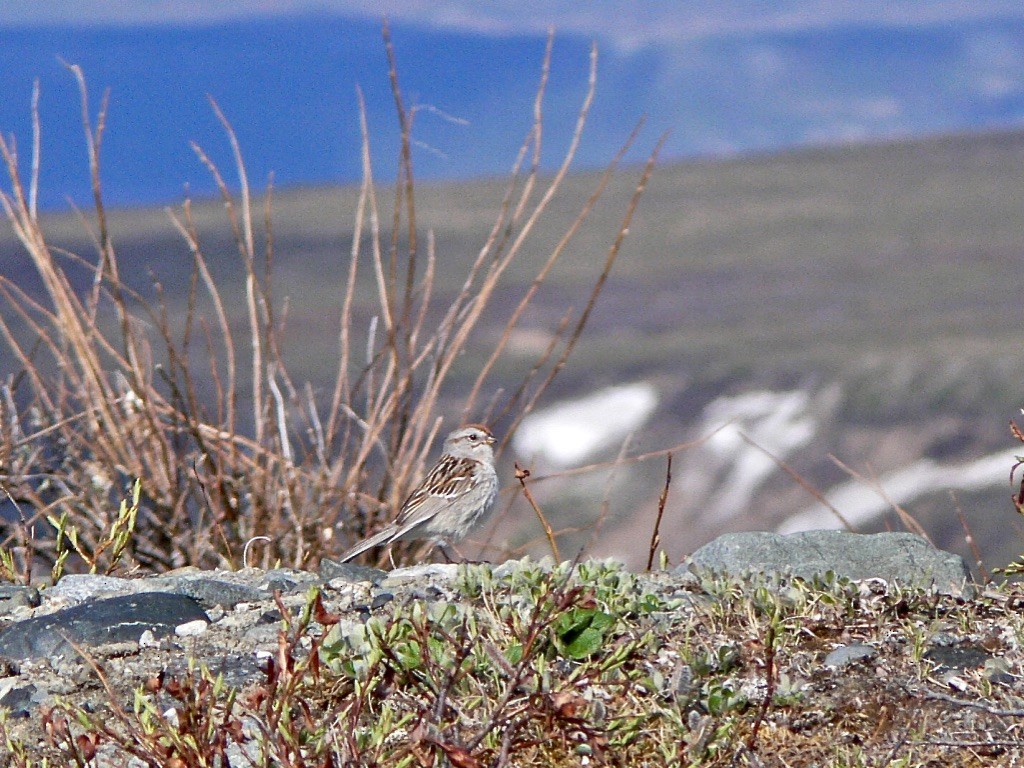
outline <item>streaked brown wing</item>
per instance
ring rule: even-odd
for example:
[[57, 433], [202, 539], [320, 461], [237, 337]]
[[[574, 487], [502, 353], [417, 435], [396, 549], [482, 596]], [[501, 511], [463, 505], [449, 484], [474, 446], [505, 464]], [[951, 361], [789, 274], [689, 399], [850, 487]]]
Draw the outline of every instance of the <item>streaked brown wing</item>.
[[395, 526], [402, 526], [431, 517], [446, 506], [454, 499], [462, 496], [471, 490], [476, 483], [474, 471], [478, 462], [472, 459], [443, 456], [405, 502], [395, 522]]

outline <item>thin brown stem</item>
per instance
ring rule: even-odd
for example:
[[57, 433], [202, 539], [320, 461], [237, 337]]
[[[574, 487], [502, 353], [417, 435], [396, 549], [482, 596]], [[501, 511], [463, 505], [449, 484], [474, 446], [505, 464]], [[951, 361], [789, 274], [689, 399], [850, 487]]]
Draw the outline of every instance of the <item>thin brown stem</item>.
[[792, 466], [757, 443], [740, 431], [739, 435], [742, 440], [764, 454], [774, 462], [804, 489], [831, 512], [843, 525], [849, 531], [855, 531], [853, 526], [837, 508], [829, 502], [826, 496], [798, 473]]
[[534, 498], [525, 480], [530, 477], [530, 471], [521, 467], [517, 462], [515, 465], [515, 475], [520, 484], [524, 496], [536, 514], [544, 530], [554, 558], [556, 562], [561, 562], [561, 558], [553, 530]]
[[649, 552], [646, 567], [647, 572], [653, 570], [652, 569], [657, 550], [661, 543], [660, 528], [666, 505], [672, 477], [672, 453], [667, 454], [667, 461], [665, 482], [659, 498], [655, 523], [650, 541]]

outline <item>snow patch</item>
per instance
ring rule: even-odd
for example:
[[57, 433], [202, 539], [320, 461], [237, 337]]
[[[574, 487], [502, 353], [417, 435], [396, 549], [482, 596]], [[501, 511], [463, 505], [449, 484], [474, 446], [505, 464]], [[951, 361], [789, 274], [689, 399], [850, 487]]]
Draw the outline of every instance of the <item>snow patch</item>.
[[718, 398], [705, 407], [701, 433], [712, 435], [702, 446], [702, 452], [711, 467], [704, 466], [701, 475], [714, 484], [708, 490], [708, 502], [702, 517], [706, 521], [720, 521], [747, 512], [757, 490], [778, 468], [776, 461], [764, 451], [781, 460], [812, 440], [819, 425], [811, 412], [812, 399], [808, 391], [797, 390], [785, 392], [755, 391], [735, 396]]
[[516, 453], [522, 457], [537, 458], [559, 468], [567, 468], [580, 465], [599, 451], [616, 446], [649, 419], [657, 406], [658, 396], [654, 386], [645, 382], [607, 388], [585, 397], [560, 403], [526, 417], [517, 430], [512, 442]]
[[[1017, 450], [999, 452], [964, 464], [939, 464], [926, 458], [877, 479], [882, 492], [857, 480], [851, 480], [836, 487], [826, 494], [827, 501], [855, 528], [877, 519], [896, 504], [903, 506], [926, 494], [948, 490], [974, 491], [1006, 484], [1008, 468], [1016, 463]], [[822, 505], [818, 504], [790, 517], [777, 527], [777, 532], [785, 534], [818, 529], [843, 529], [843, 523], [829, 510]]]

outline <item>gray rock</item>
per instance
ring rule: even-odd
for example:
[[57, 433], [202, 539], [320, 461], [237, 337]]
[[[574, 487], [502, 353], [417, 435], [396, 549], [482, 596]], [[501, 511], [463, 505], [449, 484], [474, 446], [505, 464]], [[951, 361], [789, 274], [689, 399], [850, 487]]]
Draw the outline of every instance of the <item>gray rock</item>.
[[182, 595], [155, 592], [143, 594], [134, 594], [93, 601], [15, 623], [0, 631], [0, 655], [15, 659], [67, 656], [75, 653], [74, 645], [88, 647], [121, 642], [137, 642], [144, 631], [149, 630], [157, 637], [169, 636], [178, 625], [197, 620], [210, 621], [194, 599]]
[[419, 565], [400, 568], [394, 570], [387, 574], [387, 578], [382, 581], [380, 587], [387, 589], [392, 589], [411, 585], [415, 586], [429, 584], [436, 581], [445, 582], [451, 582], [457, 577], [459, 564], [427, 564]]
[[6, 584], [2, 584], [0, 588], [0, 614], [8, 614], [16, 608], [21, 607], [33, 608], [40, 606], [40, 598], [39, 591], [34, 587]]
[[47, 590], [47, 598], [58, 597], [69, 603], [80, 603], [93, 598], [139, 591], [144, 581], [94, 574], [68, 574], [61, 578], [57, 584]]
[[859, 643], [855, 643], [842, 646], [830, 652], [825, 658], [824, 663], [825, 667], [840, 668], [859, 662], [871, 660], [878, 655], [877, 650], [871, 646]]
[[330, 581], [337, 578], [352, 582], [366, 581], [378, 586], [387, 576], [387, 572], [380, 569], [348, 563], [341, 563], [325, 558], [320, 562], [319, 573], [323, 581]]
[[934, 588], [940, 593], [971, 599], [976, 593], [967, 565], [960, 556], [935, 548], [922, 538], [910, 533], [859, 534], [829, 530], [804, 532], [786, 536], [764, 532], [750, 532], [726, 534], [700, 548], [680, 567], [739, 577], [761, 574], [772, 580], [793, 576], [809, 579], [823, 576], [828, 572], [856, 581], [877, 578], [911, 588]]
[[965, 642], [955, 645], [934, 645], [925, 652], [924, 658], [937, 665], [936, 671], [955, 670], [959, 671], [983, 668], [991, 656], [982, 648], [969, 642]]
[[74, 574], [65, 576], [58, 584], [49, 590], [47, 596], [62, 598], [64, 602], [71, 604], [81, 603], [89, 599], [134, 593], [152, 592], [173, 593], [192, 597], [207, 609], [216, 606], [232, 607], [241, 602], [257, 602], [265, 599], [272, 594], [271, 590], [261, 589], [256, 580], [266, 580], [268, 574], [261, 571], [248, 574], [244, 572], [201, 571], [197, 569], [183, 569], [174, 573], [143, 579], [130, 579], [90, 574]]
[[313, 573], [283, 568], [266, 571], [259, 587], [271, 594], [277, 591], [285, 594], [304, 591], [313, 585], [321, 583], [321, 579], [317, 574]]
[[267, 598], [268, 593], [256, 587], [219, 578], [191, 574], [180, 576], [161, 577], [145, 580], [151, 583], [155, 591], [171, 592], [193, 598], [205, 608], [219, 606], [230, 608], [242, 602], [256, 602]]
[[37, 702], [36, 699], [38, 691], [35, 685], [29, 684], [24, 686], [13, 686], [7, 689], [0, 697], [0, 708], [8, 709], [10, 717], [20, 718], [29, 717]]

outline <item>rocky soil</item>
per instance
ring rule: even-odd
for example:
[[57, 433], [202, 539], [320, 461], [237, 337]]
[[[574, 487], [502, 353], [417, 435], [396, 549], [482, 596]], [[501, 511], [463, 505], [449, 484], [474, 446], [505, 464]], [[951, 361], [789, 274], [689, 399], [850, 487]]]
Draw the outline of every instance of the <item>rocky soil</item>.
[[[1024, 758], [1024, 742], [1017, 729], [1024, 712], [1024, 589], [973, 584], [963, 562], [908, 534], [860, 535], [822, 532], [783, 538], [765, 533], [720, 538], [675, 570], [632, 574], [608, 564], [581, 564], [571, 577], [618, 621], [602, 646], [562, 660], [561, 674], [613, 652], [622, 637], [651, 638], [641, 669], [649, 716], [663, 718], [675, 757], [700, 765], [882, 765], [905, 757], [904, 765], [1013, 765]], [[314, 590], [323, 598], [311, 624], [310, 638], [329, 630], [352, 637], [372, 619], [419, 606], [455, 605], [481, 616], [503, 601], [512, 605], [525, 584], [568, 569], [524, 560], [493, 566], [422, 565], [389, 572], [324, 562], [318, 572], [273, 571], [204, 572], [188, 569], [161, 576], [135, 579], [71, 574], [47, 589], [11, 585], [2, 590], [0, 705], [6, 709], [4, 764], [26, 764], [47, 755], [53, 765], [73, 762], [54, 713], [82, 713], [127, 723], [144, 694], [172, 724], [186, 713], [167, 681], [194, 678], [201, 664], [241, 693], [266, 683], [269, 668], [281, 660], [282, 633], [308, 608]], [[586, 677], [573, 687], [588, 708], [588, 742], [564, 747], [564, 765], [641, 764], [626, 755], [658, 736], [649, 722], [616, 751], [615, 697], [588, 688]], [[107, 734], [94, 738], [87, 726], [72, 724], [69, 731], [94, 765], [156, 765]], [[250, 730], [232, 745], [230, 765], [259, 765], [264, 756]], [[465, 763], [452, 758], [451, 743], [435, 757], [454, 765], [505, 764], [468, 749]], [[620, 610], [609, 584], [634, 603], [655, 606], [651, 611]], [[398, 728], [393, 741], [418, 739], [417, 731]]]

